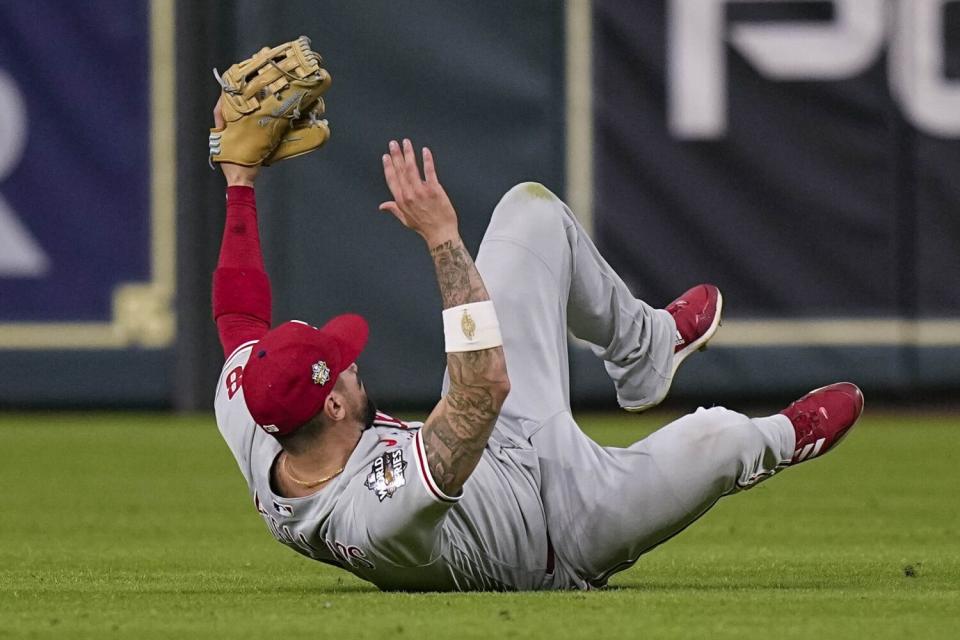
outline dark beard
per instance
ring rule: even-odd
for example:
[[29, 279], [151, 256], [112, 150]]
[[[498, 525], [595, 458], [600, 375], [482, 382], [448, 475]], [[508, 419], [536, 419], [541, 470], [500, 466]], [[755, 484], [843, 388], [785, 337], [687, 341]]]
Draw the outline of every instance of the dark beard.
[[364, 425], [364, 430], [371, 428], [373, 426], [377, 411], [377, 407], [368, 394], [367, 393], [366, 405], [361, 416], [362, 421]]

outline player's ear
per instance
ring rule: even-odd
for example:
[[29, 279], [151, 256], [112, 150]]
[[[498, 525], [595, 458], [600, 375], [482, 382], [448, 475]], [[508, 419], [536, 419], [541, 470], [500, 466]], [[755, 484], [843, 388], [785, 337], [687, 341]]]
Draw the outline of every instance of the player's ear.
[[325, 414], [330, 420], [335, 421], [343, 420], [346, 416], [346, 407], [343, 401], [343, 397], [334, 389], [326, 399], [323, 410]]

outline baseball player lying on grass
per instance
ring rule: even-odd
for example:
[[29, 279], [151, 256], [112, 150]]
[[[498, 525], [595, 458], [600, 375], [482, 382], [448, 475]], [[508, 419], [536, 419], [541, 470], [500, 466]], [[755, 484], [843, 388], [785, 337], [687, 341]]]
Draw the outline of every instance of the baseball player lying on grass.
[[[601, 447], [580, 431], [569, 410], [568, 331], [588, 342], [605, 365], [624, 409], [643, 410], [663, 400], [679, 365], [711, 338], [719, 326], [722, 298], [714, 285], [697, 285], [661, 311], [635, 298], [599, 253], [566, 205], [539, 183], [521, 183], [506, 193], [494, 210], [475, 264], [459, 236], [457, 216], [439, 180], [431, 151], [422, 149], [423, 174], [411, 141], [391, 141], [381, 163], [392, 199], [380, 206], [423, 239], [434, 263], [442, 297], [448, 375], [439, 402], [423, 424], [401, 422], [375, 410], [355, 363], [367, 340], [367, 323], [357, 315], [340, 315], [319, 328], [295, 320], [271, 328], [270, 288], [262, 260], [253, 187], [263, 159], [283, 150], [283, 133], [252, 156], [235, 155], [227, 143], [229, 101], [247, 90], [226, 78], [211, 137], [211, 158], [220, 164], [227, 183], [226, 227], [214, 282], [213, 309], [226, 359], [216, 392], [216, 419], [249, 487], [254, 504], [277, 540], [304, 555], [342, 568], [386, 590], [523, 590], [597, 587], [704, 514], [721, 497], [752, 486], [788, 466], [820, 456], [836, 445], [860, 416], [864, 399], [855, 385], [842, 382], [813, 391], [775, 415], [753, 419], [724, 408], [699, 409], [627, 448]], [[302, 91], [302, 102], [285, 117], [289, 127], [315, 130], [314, 149], [330, 135], [311, 91]], [[294, 84], [275, 98], [283, 105]], [[251, 144], [245, 133], [234, 142]]]

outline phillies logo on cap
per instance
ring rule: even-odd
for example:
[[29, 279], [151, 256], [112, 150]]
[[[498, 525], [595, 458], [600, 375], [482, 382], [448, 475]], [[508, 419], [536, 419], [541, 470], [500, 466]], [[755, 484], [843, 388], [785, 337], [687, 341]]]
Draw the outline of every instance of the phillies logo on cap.
[[330, 379], [330, 370], [326, 363], [322, 359], [312, 365], [312, 380], [314, 384], [322, 386]]

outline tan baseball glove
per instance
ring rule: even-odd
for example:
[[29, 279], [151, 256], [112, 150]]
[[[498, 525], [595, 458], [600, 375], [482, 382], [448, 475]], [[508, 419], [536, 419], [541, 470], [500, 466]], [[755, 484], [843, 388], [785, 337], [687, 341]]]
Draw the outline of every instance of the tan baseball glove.
[[275, 149], [262, 164], [266, 166], [287, 159], [303, 155], [312, 151], [324, 144], [330, 136], [330, 132], [327, 120], [320, 117], [324, 114], [325, 104], [323, 99], [319, 98], [309, 110], [299, 118], [293, 121]]
[[232, 66], [221, 76], [215, 69], [213, 73], [222, 87], [221, 106], [225, 126], [210, 130], [209, 157], [211, 162], [226, 162], [249, 166], [268, 164], [307, 153], [323, 145], [330, 136], [327, 121], [321, 119], [325, 106], [320, 96], [330, 87], [331, 77], [320, 65], [323, 59], [312, 50], [309, 38], [303, 36], [273, 48], [264, 48], [250, 58]]

